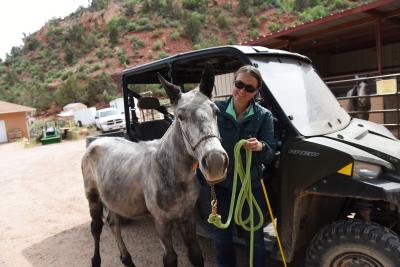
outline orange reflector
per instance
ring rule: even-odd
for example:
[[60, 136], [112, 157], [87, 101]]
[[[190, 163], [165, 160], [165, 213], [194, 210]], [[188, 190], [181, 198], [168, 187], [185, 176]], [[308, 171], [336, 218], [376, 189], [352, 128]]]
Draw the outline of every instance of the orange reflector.
[[351, 163], [347, 165], [341, 169], [336, 172], [344, 175], [351, 176], [352, 176], [353, 163]]

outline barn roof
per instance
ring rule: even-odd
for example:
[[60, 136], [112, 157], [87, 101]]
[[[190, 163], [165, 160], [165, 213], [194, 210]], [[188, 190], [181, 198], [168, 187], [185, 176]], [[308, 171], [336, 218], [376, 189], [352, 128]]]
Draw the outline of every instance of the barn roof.
[[23, 112], [32, 112], [36, 110], [36, 109], [29, 107], [12, 103], [3, 101], [0, 101], [0, 114], [14, 113]]
[[302, 52], [303, 49], [320, 49], [324, 52], [333, 51], [337, 53], [340, 48], [342, 52], [356, 49], [370, 44], [372, 47], [376, 43], [374, 29], [377, 20], [381, 20], [385, 25], [382, 30], [383, 42], [389, 42], [398, 41], [400, 38], [400, 0], [379, 0], [353, 8], [346, 9], [328, 16], [301, 24], [294, 27], [284, 29], [280, 31], [271, 33], [253, 40], [243, 43], [246, 45], [260, 45], [272, 48], [276, 48], [280, 49], [285, 48], [291, 50], [292, 45], [295, 51]]

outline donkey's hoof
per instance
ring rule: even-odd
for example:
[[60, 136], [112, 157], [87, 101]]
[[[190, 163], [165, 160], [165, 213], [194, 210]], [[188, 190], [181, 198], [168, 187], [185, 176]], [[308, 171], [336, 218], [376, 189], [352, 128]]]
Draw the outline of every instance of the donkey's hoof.
[[91, 261], [92, 261], [92, 267], [100, 267], [101, 265], [101, 258], [99, 257], [93, 257]]
[[127, 254], [123, 259], [121, 256], [121, 260], [124, 265], [128, 267], [136, 267], [132, 260], [131, 256], [129, 255], [131, 254]]

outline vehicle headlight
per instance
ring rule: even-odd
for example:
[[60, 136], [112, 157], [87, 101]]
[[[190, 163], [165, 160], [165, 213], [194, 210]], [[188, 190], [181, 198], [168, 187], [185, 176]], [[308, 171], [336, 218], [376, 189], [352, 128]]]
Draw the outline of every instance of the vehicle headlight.
[[373, 179], [377, 177], [378, 177], [382, 170], [382, 167], [379, 165], [374, 164], [365, 162], [357, 161], [354, 162], [353, 173], [353, 177], [356, 178], [364, 178]]

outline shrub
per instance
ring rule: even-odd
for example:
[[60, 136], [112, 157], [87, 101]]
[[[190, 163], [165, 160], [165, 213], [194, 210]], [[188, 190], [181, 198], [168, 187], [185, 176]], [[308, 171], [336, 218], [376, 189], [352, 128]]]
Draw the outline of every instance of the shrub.
[[63, 72], [61, 76], [61, 78], [64, 82], [67, 78], [68, 80], [68, 78], [71, 74], [71, 72], [69, 71], [67, 72]]
[[352, 3], [347, 0], [334, 0], [331, 5], [330, 9], [345, 9], [350, 7], [354, 4]]
[[114, 54], [114, 53], [113, 49], [108, 49], [107, 53], [107, 57], [109, 58], [113, 58]]
[[251, 29], [249, 32], [250, 37], [255, 38], [259, 35], [259, 33], [257, 29]]
[[147, 24], [145, 25], [138, 25], [136, 26], [136, 30], [137, 32], [146, 31], [152, 31], [155, 27], [151, 24]]
[[224, 3], [223, 6], [224, 9], [230, 11], [232, 10], [232, 5], [229, 3]]
[[64, 36], [63, 35], [63, 28], [56, 26], [50, 26], [47, 31], [46, 36], [52, 38], [56, 40], [63, 40]]
[[195, 49], [207, 48], [208, 47], [218, 46], [222, 44], [221, 40], [217, 37], [215, 36], [207, 37], [203, 36], [201, 39], [201, 42], [199, 42], [194, 45]]
[[108, 33], [110, 43], [113, 45], [117, 44], [119, 41], [119, 37], [120, 33], [124, 30], [128, 22], [127, 18], [124, 16], [114, 16], [107, 24], [106, 29]]
[[164, 46], [164, 42], [161, 40], [156, 41], [153, 45], [153, 49], [155, 50], [159, 50]]
[[157, 29], [156, 30], [152, 32], [152, 38], [156, 38], [161, 36], [162, 34], [161, 30]]
[[57, 104], [62, 107], [69, 103], [74, 102], [82, 102], [84, 101], [86, 96], [85, 96], [76, 76], [77, 75], [75, 75], [71, 73], [68, 77], [65, 83], [61, 84], [57, 89], [56, 91], [56, 95], [55, 99]]
[[115, 95], [118, 93], [117, 88], [115, 84], [112, 80], [110, 76], [104, 73], [91, 78], [90, 78], [85, 88], [84, 89], [86, 97], [86, 101], [89, 105], [93, 105], [99, 102], [105, 101], [106, 95]]
[[180, 35], [178, 31], [174, 30], [171, 34], [170, 37], [171, 39], [176, 41], [177, 40], [180, 38]]
[[92, 71], [96, 71], [100, 69], [100, 64], [95, 64], [93, 67]]
[[188, 37], [193, 41], [195, 41], [200, 33], [203, 25], [204, 20], [204, 16], [197, 12], [192, 12], [187, 15], [187, 16], [184, 22], [184, 34]]
[[118, 43], [119, 41], [119, 32], [118, 27], [114, 26], [110, 27], [108, 31], [109, 37], [109, 41], [111, 45], [114, 45]]
[[169, 24], [170, 27], [177, 28], [181, 25], [180, 21], [176, 20], [172, 20], [174, 21], [170, 21]]
[[268, 29], [272, 32], [275, 32], [280, 30], [281, 28], [282, 30], [283, 25], [279, 23], [272, 22], [268, 25]]
[[258, 28], [259, 24], [258, 19], [257, 21], [256, 16], [252, 15], [250, 18], [249, 23], [249, 27], [253, 29]]
[[182, 0], [182, 6], [186, 9], [193, 11], [203, 11], [207, 9], [208, 4], [208, 0]]
[[145, 45], [145, 43], [137, 37], [135, 36], [134, 35], [131, 39], [132, 45], [133, 43], [133, 48], [136, 50], [138, 50], [144, 47]]
[[328, 11], [327, 10], [324, 6], [320, 5], [318, 5], [313, 7], [305, 9], [304, 11], [299, 14], [301, 20], [304, 21], [308, 21], [317, 19], [324, 16], [328, 15]]
[[64, 59], [66, 63], [70, 65], [71, 64], [74, 62], [74, 55], [73, 51], [70, 46], [66, 46], [64, 49]]
[[220, 28], [225, 29], [229, 27], [229, 23], [226, 18], [226, 14], [222, 13], [220, 13], [217, 18], [217, 24]]
[[136, 23], [134, 22], [128, 22], [126, 26], [125, 27], [127, 31], [136, 31], [137, 27]]
[[24, 39], [24, 47], [30, 51], [34, 51], [35, 50], [40, 46], [40, 42], [39, 41], [35, 36], [32, 35], [25, 38]]
[[83, 27], [79, 24], [73, 24], [67, 31], [66, 36], [66, 40], [77, 44], [81, 44], [85, 38], [85, 32]]
[[238, 6], [238, 13], [243, 15], [247, 15], [248, 14], [248, 10], [250, 10], [252, 6], [252, 1], [250, 0], [238, 0], [239, 5]]
[[130, 63], [129, 59], [127, 57], [124, 49], [120, 48], [117, 49], [117, 54], [119, 62], [121, 65], [128, 64]]
[[127, 16], [131, 16], [135, 14], [135, 9], [134, 9], [136, 4], [135, 1], [129, 1], [125, 2], [123, 7], [124, 9], [124, 14]]
[[164, 51], [160, 51], [159, 54], [159, 59], [161, 59], [171, 56], [166, 52]]
[[149, 18], [145, 17], [141, 17], [138, 21], [138, 24], [144, 26], [144, 25], [148, 25], [150, 22], [149, 23]]
[[104, 59], [105, 55], [104, 50], [100, 48], [96, 50], [96, 56], [100, 59]]
[[102, 10], [106, 8], [108, 4], [108, 0], [92, 0], [90, 6], [91, 9], [98, 10]]
[[79, 67], [77, 77], [80, 79], [86, 79], [88, 76], [88, 69], [86, 65], [84, 64]]

